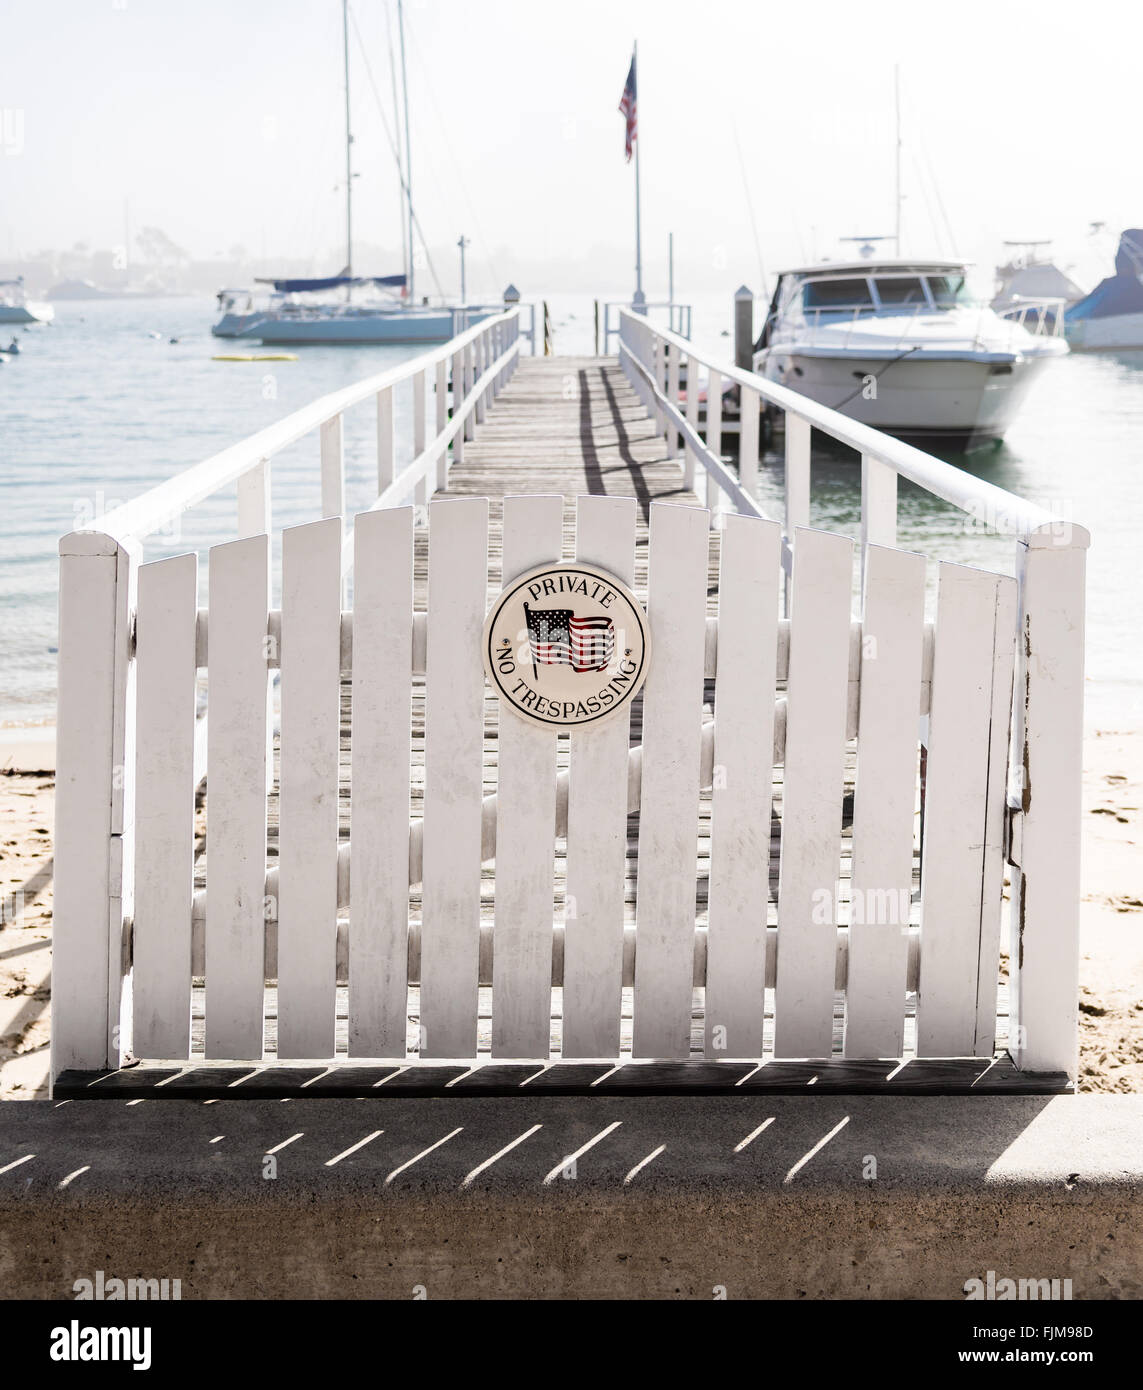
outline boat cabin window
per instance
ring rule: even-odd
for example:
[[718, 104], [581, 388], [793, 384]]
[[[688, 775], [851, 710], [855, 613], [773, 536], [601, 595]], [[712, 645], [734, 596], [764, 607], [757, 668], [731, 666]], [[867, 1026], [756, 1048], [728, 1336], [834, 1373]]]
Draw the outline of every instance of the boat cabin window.
[[807, 283], [803, 290], [803, 308], [814, 310], [847, 309], [858, 307], [872, 307], [873, 302], [868, 281], [862, 278], [815, 281]]
[[918, 305], [927, 307], [927, 301], [920, 277], [894, 277], [892, 278], [878, 278], [875, 282], [878, 296], [883, 306], [909, 306]]
[[934, 303], [939, 307], [954, 307], [962, 301], [965, 285], [965, 276], [955, 275], [938, 276], [932, 275], [926, 277]]

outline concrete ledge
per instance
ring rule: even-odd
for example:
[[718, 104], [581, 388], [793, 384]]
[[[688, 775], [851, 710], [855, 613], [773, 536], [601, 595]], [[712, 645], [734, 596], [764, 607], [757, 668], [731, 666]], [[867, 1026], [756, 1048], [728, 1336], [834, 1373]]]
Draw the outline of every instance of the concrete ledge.
[[7, 1297], [70, 1298], [76, 1278], [180, 1278], [183, 1298], [411, 1297], [418, 1285], [432, 1298], [710, 1298], [720, 1285], [730, 1298], [961, 1298], [969, 1277], [1071, 1278], [1074, 1299], [1143, 1297], [1143, 1096], [1075, 1097], [568, 1097], [182, 1102], [27, 1102], [0, 1109], [0, 1288]]

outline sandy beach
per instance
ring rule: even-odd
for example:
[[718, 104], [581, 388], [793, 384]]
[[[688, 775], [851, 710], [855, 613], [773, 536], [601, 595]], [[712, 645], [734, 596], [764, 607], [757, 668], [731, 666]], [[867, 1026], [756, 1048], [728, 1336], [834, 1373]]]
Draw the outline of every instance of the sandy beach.
[[[1085, 739], [1083, 892], [1081, 905], [1080, 1090], [1143, 1092], [1143, 852], [1143, 733], [1108, 729], [1096, 731]], [[49, 1060], [52, 858], [55, 746], [49, 730], [17, 742], [0, 740], [0, 866], [5, 914], [0, 930], [0, 1099], [46, 1098]]]

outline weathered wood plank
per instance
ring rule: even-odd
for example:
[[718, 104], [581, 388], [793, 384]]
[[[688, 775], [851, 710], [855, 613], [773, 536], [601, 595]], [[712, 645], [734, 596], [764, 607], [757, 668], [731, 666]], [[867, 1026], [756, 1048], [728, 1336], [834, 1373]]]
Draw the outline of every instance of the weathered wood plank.
[[779, 523], [729, 514], [723, 535], [719, 578], [718, 657], [712, 808], [705, 1022], [705, 1049], [709, 1057], [755, 1057], [762, 1054], [770, 839], [773, 793], [773, 747], [781, 541]]
[[351, 790], [351, 870], [349, 950], [349, 1051], [354, 1056], [404, 1057], [406, 1048], [407, 978], [409, 899], [408, 874], [411, 752], [410, 745], [413, 579], [413, 509], [409, 507], [364, 513], [355, 518]]
[[922, 866], [921, 967], [916, 1045], [920, 1056], [968, 1056], [975, 1046], [987, 799], [994, 680], [994, 656], [999, 575], [944, 562], [939, 569]]
[[334, 1054], [335, 1025], [340, 657], [341, 517], [286, 529], [282, 538], [281, 759], [279, 809], [278, 998], [278, 1055], [283, 1058], [323, 1058]]
[[266, 768], [270, 731], [268, 650], [269, 540], [265, 534], [211, 548], [209, 559], [209, 612], [217, 617], [210, 636], [208, 683], [211, 710], [207, 733], [207, 855], [205, 952], [207, 992], [205, 1048], [207, 1057], [261, 1058], [263, 1050], [264, 932], [267, 817]]
[[826, 1057], [832, 1052], [837, 928], [837, 894], [844, 772], [853, 546], [848, 538], [800, 527], [795, 535], [778, 910], [778, 960], [775, 997], [775, 1054], [784, 1057]]
[[[498, 805], [494, 923], [492, 1052], [496, 1056], [547, 1057], [550, 1047], [557, 731], [526, 722], [501, 703], [498, 727]], [[509, 496], [504, 500], [502, 566], [504, 585], [536, 566], [561, 559], [563, 500], [562, 496]]]
[[[614, 1057], [619, 1052], [627, 821], [627, 752], [630, 733], [629, 706], [602, 727], [571, 732], [568, 809], [566, 914], [563, 1001], [563, 1056], [570, 1058]], [[580, 497], [576, 506], [576, 559], [603, 568], [630, 587], [634, 582], [636, 539], [636, 508], [634, 500], [620, 497]]]
[[650, 668], [644, 691], [642, 786], [640, 820], [634, 1032], [635, 1056], [684, 1057], [689, 1053], [696, 893], [695, 865], [706, 625], [709, 513], [704, 509], [658, 503], [651, 508], [648, 606], [652, 645]]
[[430, 556], [428, 578], [428, 622], [423, 863], [424, 868], [421, 982], [422, 1057], [466, 1057], [475, 1051], [476, 1039], [481, 863], [482, 742], [484, 709], [481, 637], [486, 600], [488, 503], [485, 498], [442, 498], [430, 502]]
[[190, 553], [139, 567], [136, 632], [136, 833], [133, 968], [133, 1048], [139, 1056], [182, 1058], [189, 1056], [191, 984], [191, 909], [193, 889], [194, 756], [198, 556]]
[[855, 797], [845, 1040], [848, 1057], [899, 1057], [903, 1048], [909, 911], [913, 869], [914, 817], [919, 754], [917, 696], [921, 678], [924, 626], [925, 558], [919, 555], [871, 544], [865, 550], [860, 706]]

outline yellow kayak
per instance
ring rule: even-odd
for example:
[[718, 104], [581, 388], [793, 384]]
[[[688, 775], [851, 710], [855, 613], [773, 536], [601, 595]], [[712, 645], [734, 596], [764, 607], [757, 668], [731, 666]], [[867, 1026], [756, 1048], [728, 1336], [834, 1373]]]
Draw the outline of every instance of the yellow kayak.
[[254, 362], [277, 361], [294, 361], [298, 360], [297, 354], [280, 353], [282, 354], [222, 354], [212, 356], [212, 361], [221, 362]]

